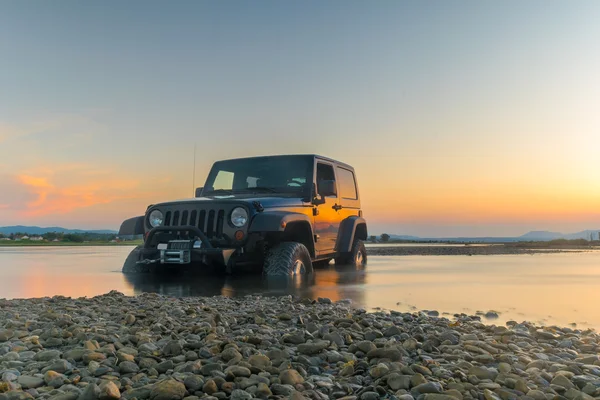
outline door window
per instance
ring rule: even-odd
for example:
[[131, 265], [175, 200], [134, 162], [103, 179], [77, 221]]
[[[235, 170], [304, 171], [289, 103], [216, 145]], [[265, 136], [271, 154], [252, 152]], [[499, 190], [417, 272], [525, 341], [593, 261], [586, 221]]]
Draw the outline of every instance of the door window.
[[341, 198], [351, 200], [355, 200], [358, 198], [354, 174], [353, 172], [347, 169], [341, 167], [337, 167], [337, 171], [339, 187], [340, 195]]
[[335, 177], [334, 170], [332, 166], [327, 164], [317, 163], [317, 190], [320, 194], [322, 193], [323, 183], [327, 181], [333, 182], [333, 186], [335, 187]]

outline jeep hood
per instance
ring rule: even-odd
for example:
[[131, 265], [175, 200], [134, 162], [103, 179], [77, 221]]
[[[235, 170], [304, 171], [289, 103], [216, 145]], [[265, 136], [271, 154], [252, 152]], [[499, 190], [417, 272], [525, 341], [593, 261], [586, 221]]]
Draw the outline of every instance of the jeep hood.
[[264, 208], [278, 207], [301, 206], [308, 204], [304, 202], [298, 197], [284, 197], [275, 195], [269, 196], [251, 194], [246, 195], [221, 195], [182, 199], [157, 203], [152, 207], [163, 206], [186, 203], [187, 204], [192, 204], [196, 203], [200, 205], [208, 203], [246, 203], [251, 204], [255, 201], [260, 202]]

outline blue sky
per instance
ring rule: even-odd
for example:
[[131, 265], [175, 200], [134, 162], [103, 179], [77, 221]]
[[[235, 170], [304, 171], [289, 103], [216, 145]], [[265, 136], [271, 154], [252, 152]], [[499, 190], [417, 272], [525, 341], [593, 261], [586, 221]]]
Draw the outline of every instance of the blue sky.
[[197, 175], [203, 177], [212, 162], [220, 158], [271, 153], [321, 153], [350, 163], [357, 167], [365, 211], [376, 231], [425, 235], [517, 234], [530, 229], [575, 230], [600, 226], [597, 150], [600, 146], [600, 119], [596, 109], [600, 99], [599, 2], [531, 1], [526, 2], [428, 1], [326, 1], [282, 2], [202, 1], [54, 2], [8, 1], [0, 4], [0, 184], [9, 189], [0, 195], [0, 220], [8, 223], [59, 224], [77, 227], [116, 227], [122, 218], [141, 212], [149, 202], [185, 196], [191, 192], [191, 162], [193, 142], [200, 146]]

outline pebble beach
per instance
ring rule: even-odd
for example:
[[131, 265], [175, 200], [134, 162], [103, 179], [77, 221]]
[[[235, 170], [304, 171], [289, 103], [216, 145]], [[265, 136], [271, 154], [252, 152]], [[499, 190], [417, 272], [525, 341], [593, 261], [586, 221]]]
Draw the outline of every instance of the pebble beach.
[[462, 314], [444, 316], [422, 312], [368, 311], [356, 308], [347, 299], [335, 302], [325, 298], [314, 300], [288, 297], [197, 297], [177, 298], [148, 293], [130, 297], [113, 290], [103, 295], [89, 298], [52, 297], [27, 299], [0, 300], [0, 400], [17, 399], [141, 399], [348, 399], [454, 400], [469, 399], [504, 400], [521, 398], [537, 400], [566, 399], [571, 400], [600, 399], [600, 337], [595, 331], [564, 327], [544, 327], [525, 322], [510, 321], [502, 326], [483, 324], [479, 316]]

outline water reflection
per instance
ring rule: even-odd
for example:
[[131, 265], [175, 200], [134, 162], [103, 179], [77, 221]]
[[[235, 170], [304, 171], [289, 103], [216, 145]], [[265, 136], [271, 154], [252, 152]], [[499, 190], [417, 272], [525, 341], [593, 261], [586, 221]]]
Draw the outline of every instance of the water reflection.
[[166, 295], [182, 297], [189, 296], [217, 296], [238, 297], [248, 295], [280, 296], [287, 295], [317, 299], [326, 297], [334, 301], [349, 299], [361, 304], [364, 300], [364, 291], [358, 287], [365, 284], [367, 273], [363, 271], [351, 271], [330, 266], [302, 279], [298, 278], [294, 279], [264, 277], [259, 274], [249, 274], [219, 275], [209, 272], [183, 273], [173, 273], [156, 275], [148, 274], [122, 274], [125, 284], [135, 294], [150, 292]]
[[[252, 294], [275, 296], [290, 294], [310, 298], [326, 297], [332, 300], [351, 299], [355, 305], [369, 309], [376, 307], [403, 311], [436, 310], [442, 315], [464, 312], [471, 314], [481, 313], [484, 321], [502, 325], [509, 320], [543, 322], [565, 326], [575, 322], [579, 328], [600, 327], [600, 252], [567, 254], [484, 256], [471, 257], [461, 256], [371, 256], [366, 271], [360, 272], [336, 270], [334, 265], [316, 271], [310, 280], [302, 281], [263, 280], [260, 275], [246, 273], [229, 276], [218, 276], [209, 272], [202, 274], [144, 275], [132, 277], [121, 274], [121, 267], [131, 248], [127, 247], [15, 248], [0, 247], [0, 298], [24, 298], [60, 295], [75, 297], [84, 296], [90, 297], [116, 290], [128, 295], [153, 292], [174, 296], [205, 296], [222, 295], [231, 297]], [[499, 317], [486, 318], [485, 313], [496, 310]]]

